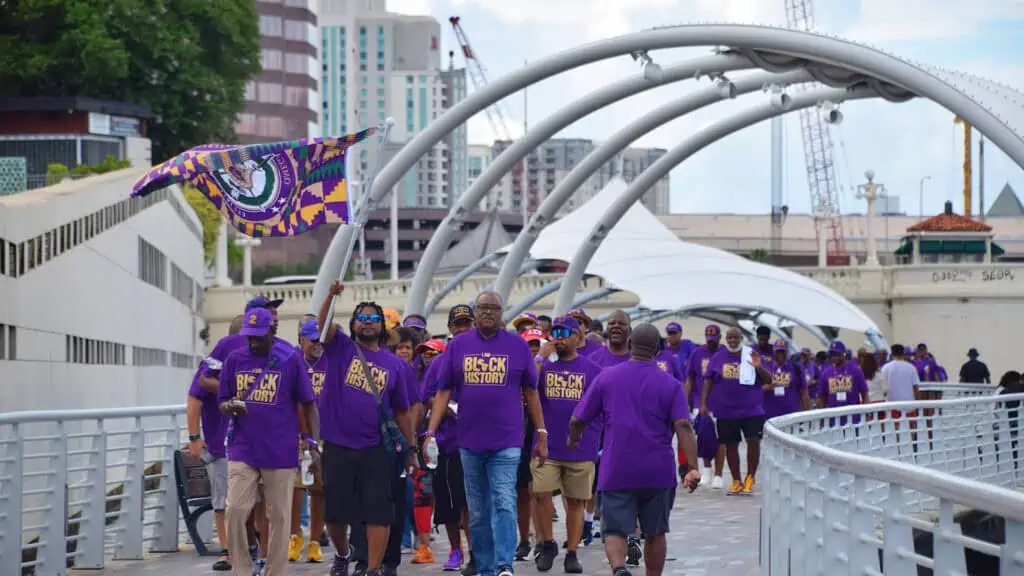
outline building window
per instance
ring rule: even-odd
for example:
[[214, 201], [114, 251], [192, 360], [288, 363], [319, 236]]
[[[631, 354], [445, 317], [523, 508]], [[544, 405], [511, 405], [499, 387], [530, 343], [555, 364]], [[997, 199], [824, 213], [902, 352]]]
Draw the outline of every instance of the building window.
[[245, 101], [256, 101], [256, 84], [254, 81], [246, 82], [245, 91]]
[[256, 118], [254, 114], [250, 113], [239, 114], [235, 129], [237, 134], [243, 134], [252, 135], [256, 133]]
[[167, 265], [167, 260], [165, 255], [158, 249], [150, 244], [140, 237], [138, 241], [139, 257], [138, 261], [139, 275], [140, 279], [149, 284], [162, 290], [166, 289]]
[[278, 50], [263, 49], [261, 55], [261, 63], [264, 71], [271, 70], [281, 70], [282, 66], [282, 52]]
[[261, 15], [260, 18], [260, 32], [261, 36], [274, 37], [280, 37], [282, 33], [282, 21], [280, 17], [275, 16]]
[[282, 87], [280, 84], [260, 82], [259, 87], [259, 102], [266, 103], [280, 104], [283, 100]]
[[257, 119], [257, 135], [270, 138], [285, 138], [285, 128], [284, 121], [281, 117], [262, 116]]
[[288, 40], [310, 43], [315, 45], [312, 38], [307, 36], [308, 34], [308, 26], [306, 22], [287, 20], [284, 23], [284, 37]]
[[[290, 73], [301, 74], [308, 74], [311, 68], [309, 55], [288, 53], [285, 56], [285, 70]], [[323, 69], [326, 70], [326, 64]]]
[[[304, 107], [308, 105], [308, 90], [304, 88], [294, 87], [285, 87], [285, 104], [289, 106]], [[328, 107], [328, 102], [323, 102], [324, 109]]]

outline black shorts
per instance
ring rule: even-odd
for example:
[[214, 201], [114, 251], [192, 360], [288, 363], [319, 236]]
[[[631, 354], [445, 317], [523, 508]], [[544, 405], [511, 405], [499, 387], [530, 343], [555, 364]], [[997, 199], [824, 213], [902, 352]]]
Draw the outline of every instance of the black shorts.
[[325, 504], [325, 521], [329, 524], [353, 525], [360, 523], [381, 526], [391, 525], [394, 517], [394, 500], [392, 488], [395, 467], [393, 457], [382, 444], [358, 450], [348, 448], [325, 441], [323, 451], [323, 477]]
[[634, 534], [638, 523], [643, 534], [662, 534], [670, 532], [670, 514], [675, 500], [675, 488], [629, 491], [604, 491], [600, 492], [601, 502], [601, 532], [604, 537], [609, 535], [626, 537]]
[[764, 415], [732, 419], [718, 418], [716, 426], [719, 443], [727, 445], [730, 444], [738, 444], [743, 440], [758, 440], [762, 438], [765, 421]]
[[517, 490], [522, 490], [528, 488], [532, 481], [532, 475], [530, 463], [532, 457], [534, 436], [534, 427], [527, 417], [525, 427], [524, 443], [518, 468], [517, 479]]
[[438, 457], [438, 466], [433, 472], [434, 504], [434, 525], [443, 525], [461, 522], [461, 513], [466, 507], [466, 500], [464, 484], [463, 470], [459, 453], [457, 451], [450, 454], [440, 453]]

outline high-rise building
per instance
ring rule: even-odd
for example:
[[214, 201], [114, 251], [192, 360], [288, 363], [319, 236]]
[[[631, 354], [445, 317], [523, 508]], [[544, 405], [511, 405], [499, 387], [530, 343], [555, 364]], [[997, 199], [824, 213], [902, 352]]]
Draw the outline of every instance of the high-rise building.
[[316, 0], [258, 0], [256, 4], [260, 15], [261, 51], [262, 72], [259, 78], [249, 83], [246, 88], [246, 107], [236, 126], [236, 132], [242, 144], [295, 139], [319, 136], [319, 69], [318, 56], [319, 37]]
[[[523, 210], [522, 200], [524, 187], [529, 199], [527, 210], [531, 214], [544, 199], [568, 173], [600, 144], [591, 140], [572, 138], [550, 139], [523, 159], [523, 175], [518, 177], [512, 172], [505, 175], [497, 185], [498, 210], [519, 212]], [[584, 185], [577, 190], [563, 208], [563, 213], [573, 210], [594, 196], [616, 175], [621, 175], [627, 184], [667, 151], [662, 148], [628, 148], [593, 174]], [[666, 175], [642, 197], [643, 204], [653, 213], [659, 215], [670, 213], [670, 177]], [[491, 158], [496, 157], [513, 143], [507, 141], [496, 141], [491, 147]]]
[[[449, 157], [449, 187], [446, 205], [450, 207], [465, 192], [469, 185], [469, 173], [468, 128], [466, 124], [462, 124], [448, 135], [445, 140]], [[441, 77], [444, 84], [444, 108], [448, 109], [467, 97], [467, 78], [465, 68], [455, 68], [451, 64], [447, 70], [442, 72]], [[450, 58], [454, 58], [454, 54], [449, 52]]]
[[[364, 0], [340, 2], [322, 0], [320, 11], [321, 37], [322, 125], [326, 133], [340, 134], [353, 132], [382, 123], [389, 117], [395, 120], [389, 139], [380, 150], [385, 162], [437, 117], [465, 91], [465, 75], [455, 70], [441, 72], [440, 23], [432, 16], [406, 15], [387, 12], [385, 0]], [[450, 188], [452, 168], [448, 162], [453, 155], [461, 171], [465, 170], [465, 134], [462, 130], [437, 144], [396, 187], [399, 205], [405, 207], [444, 207], [464, 186], [465, 178], [460, 176], [454, 190]], [[361, 183], [378, 166], [378, 146], [369, 141], [351, 155], [350, 178]], [[451, 146], [460, 147], [458, 153], [451, 154]]]

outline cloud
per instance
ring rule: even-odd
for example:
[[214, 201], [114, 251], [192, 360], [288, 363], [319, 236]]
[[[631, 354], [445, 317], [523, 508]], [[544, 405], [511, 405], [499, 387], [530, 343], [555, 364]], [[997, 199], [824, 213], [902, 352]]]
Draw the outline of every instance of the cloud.
[[860, 40], [868, 43], [913, 41], [964, 38], [979, 32], [980, 28], [989, 23], [1024, 18], [1024, 2], [1013, 0], [975, 0], [968, 2], [961, 0], [900, 0], [896, 2], [888, 0], [860, 0], [859, 16], [849, 27], [842, 31], [843, 36]]

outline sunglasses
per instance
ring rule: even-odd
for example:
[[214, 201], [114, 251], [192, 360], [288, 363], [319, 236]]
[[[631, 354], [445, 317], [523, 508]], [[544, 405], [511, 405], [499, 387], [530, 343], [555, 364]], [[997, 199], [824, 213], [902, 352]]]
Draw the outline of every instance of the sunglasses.
[[426, 349], [421, 353], [423, 357], [430, 358], [437, 356], [439, 353], [438, 351], [431, 349]]
[[355, 315], [356, 321], [363, 323], [378, 323], [382, 321], [383, 317], [378, 314], [367, 314], [361, 313]]
[[552, 338], [567, 338], [571, 336], [572, 332], [570, 329], [563, 327], [553, 327], [550, 332]]

